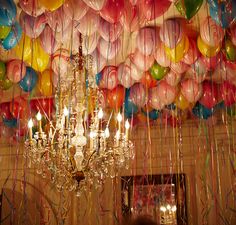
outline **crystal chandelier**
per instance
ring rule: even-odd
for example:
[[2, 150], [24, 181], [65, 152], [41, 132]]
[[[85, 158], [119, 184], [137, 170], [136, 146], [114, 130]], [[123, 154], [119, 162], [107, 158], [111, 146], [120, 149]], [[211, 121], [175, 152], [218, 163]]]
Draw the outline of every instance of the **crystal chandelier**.
[[[89, 105], [86, 106], [86, 98], [92, 97], [98, 102], [99, 96], [99, 91], [94, 84], [94, 76], [91, 72], [92, 63], [92, 59], [88, 58], [89, 69], [84, 69], [84, 63], [86, 63], [82, 55], [82, 44], [80, 45], [78, 54], [72, 57], [73, 77], [72, 81], [67, 87], [59, 85], [55, 98], [57, 103], [56, 106], [56, 116], [55, 120], [50, 121], [50, 129], [46, 133], [42, 128], [42, 116], [40, 112], [36, 115], [37, 123], [37, 132], [32, 133], [33, 121], [31, 118], [28, 123], [29, 133], [28, 138], [25, 142], [25, 150], [24, 154], [30, 164], [35, 164], [38, 173], [45, 177], [49, 177], [59, 191], [65, 190], [76, 191], [79, 196], [81, 191], [87, 187], [93, 186], [98, 187], [102, 185], [106, 177], [112, 178], [116, 176], [120, 168], [128, 167], [130, 159], [134, 158], [133, 145], [129, 138], [130, 125], [128, 120], [125, 121], [120, 112], [116, 113], [112, 112], [109, 119], [106, 124], [103, 119], [104, 113], [101, 107], [97, 104], [91, 114], [90, 122], [88, 122], [88, 109]], [[116, 116], [117, 126], [117, 130], [110, 133], [109, 127], [111, 118]], [[82, 37], [80, 35], [80, 43], [82, 43]]]

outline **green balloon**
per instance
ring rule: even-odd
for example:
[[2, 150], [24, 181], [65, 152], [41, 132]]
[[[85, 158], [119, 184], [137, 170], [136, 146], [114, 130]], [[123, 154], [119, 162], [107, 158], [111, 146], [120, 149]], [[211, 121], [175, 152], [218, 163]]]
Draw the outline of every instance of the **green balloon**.
[[202, 5], [203, 1], [204, 0], [177, 0], [175, 4], [175, 5], [177, 9], [180, 13], [182, 15], [188, 19], [189, 20], [198, 12]]
[[0, 89], [4, 90], [8, 90], [13, 84], [9, 79], [3, 79], [5, 80], [0, 80]]
[[227, 107], [227, 113], [228, 115], [234, 117], [232, 116], [236, 116], [236, 104], [233, 105], [229, 107]]
[[157, 80], [161, 80], [169, 71], [169, 67], [163, 67], [156, 62], [155, 62], [149, 70], [150, 73], [153, 78]]
[[1, 60], [0, 62], [0, 80], [3, 80], [5, 77], [6, 71], [5, 62], [4, 64]]
[[236, 48], [233, 44], [228, 38], [225, 42], [225, 51], [227, 59], [231, 61], [235, 61], [236, 59]]

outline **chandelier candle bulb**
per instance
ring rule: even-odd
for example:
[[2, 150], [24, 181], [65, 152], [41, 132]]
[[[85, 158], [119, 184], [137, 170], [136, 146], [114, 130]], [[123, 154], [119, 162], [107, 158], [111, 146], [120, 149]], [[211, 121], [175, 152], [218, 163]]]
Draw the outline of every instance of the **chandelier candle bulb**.
[[129, 131], [130, 125], [128, 120], [126, 120], [125, 125], [125, 137], [127, 141], [129, 137]]
[[29, 133], [29, 140], [32, 141], [32, 132], [33, 122], [31, 118], [28, 123]]
[[[118, 113], [117, 118], [118, 123], [119, 133], [121, 132], [121, 128], [122, 116], [120, 113]], [[120, 136], [120, 135], [119, 134], [119, 136]]]
[[69, 127], [68, 126], [68, 118], [69, 112], [67, 108], [68, 107], [64, 107], [63, 113], [65, 117], [65, 128]]
[[41, 122], [42, 118], [42, 116], [40, 112], [41, 111], [39, 111], [36, 116], [37, 122], [38, 120], [39, 131], [40, 135], [42, 132], [42, 120]]

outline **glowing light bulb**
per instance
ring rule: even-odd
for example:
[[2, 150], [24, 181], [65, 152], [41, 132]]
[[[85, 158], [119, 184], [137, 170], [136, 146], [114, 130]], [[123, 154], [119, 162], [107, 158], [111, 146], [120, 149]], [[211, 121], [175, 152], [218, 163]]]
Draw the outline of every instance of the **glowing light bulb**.
[[109, 129], [107, 126], [104, 132], [105, 132], [105, 137], [108, 138], [109, 138], [110, 134]]
[[33, 120], [31, 118], [28, 122], [28, 128], [32, 128], [33, 126]]
[[66, 106], [65, 105], [63, 112], [64, 116], [68, 116], [69, 114], [69, 112]]
[[120, 132], [121, 131], [117, 130], [116, 135], [116, 139], [119, 140], [120, 138]]
[[160, 211], [165, 212], [166, 212], [167, 208], [166, 210], [166, 207], [162, 206], [160, 207]]
[[120, 122], [122, 121], [122, 116], [119, 112], [117, 116], [117, 121]]
[[103, 111], [101, 107], [98, 113], [98, 119], [102, 119], [103, 117]]
[[166, 206], [167, 210], [170, 210], [171, 208], [171, 206], [169, 204]]
[[41, 113], [39, 112], [41, 111], [39, 111], [36, 116], [36, 119], [39, 121], [41, 121], [42, 117]]
[[130, 127], [129, 121], [127, 119], [125, 123], [125, 128], [128, 130]]
[[176, 205], [175, 205], [171, 208], [172, 212], [175, 212], [177, 209]]
[[95, 136], [95, 132], [91, 131], [90, 134], [90, 138], [94, 138]]

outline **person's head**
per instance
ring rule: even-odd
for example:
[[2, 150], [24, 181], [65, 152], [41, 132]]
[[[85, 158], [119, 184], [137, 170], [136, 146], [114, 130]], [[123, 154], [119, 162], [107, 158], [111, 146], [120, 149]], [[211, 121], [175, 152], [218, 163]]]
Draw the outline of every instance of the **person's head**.
[[149, 216], [140, 216], [138, 217], [134, 218], [136, 219], [131, 220], [130, 225], [157, 225], [157, 223], [152, 220]]

